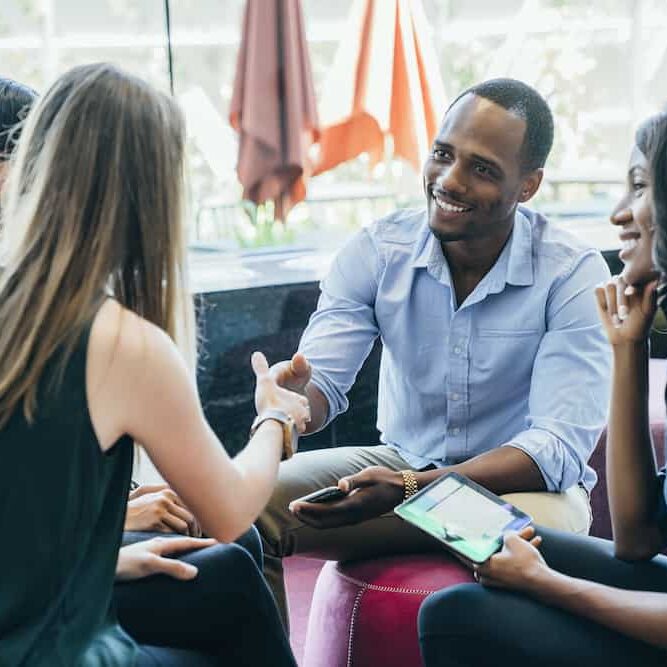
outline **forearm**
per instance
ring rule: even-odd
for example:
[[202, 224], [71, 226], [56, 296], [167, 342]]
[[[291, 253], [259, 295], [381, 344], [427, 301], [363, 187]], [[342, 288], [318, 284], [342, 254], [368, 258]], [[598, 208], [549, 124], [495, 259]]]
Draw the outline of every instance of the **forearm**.
[[526, 453], [515, 447], [500, 447], [472, 458], [465, 462], [439, 469], [417, 473], [417, 480], [420, 488], [433, 481], [447, 472], [457, 472], [471, 479], [497, 494], [517, 492], [545, 491], [546, 487], [539, 469], [535, 463]]
[[542, 577], [532, 585], [529, 594], [544, 603], [592, 620], [622, 634], [661, 648], [667, 648], [667, 595], [659, 593], [623, 590], [579, 579], [572, 578], [547, 568]]
[[321, 293], [316, 310], [311, 317], [299, 344], [299, 351], [312, 365], [314, 382], [310, 380], [305, 392], [310, 401], [311, 421], [306, 430], [307, 434], [314, 433], [347, 407], [346, 396], [380, 332], [375, 314], [375, 307], [382, 264], [374, 232], [365, 227], [350, 240], [336, 256], [327, 275], [321, 284]]
[[329, 412], [329, 404], [325, 396], [316, 385], [311, 382], [306, 387], [305, 394], [309, 401], [310, 409], [310, 421], [307, 425], [305, 435], [317, 432], [323, 427], [327, 420]]
[[614, 363], [606, 458], [608, 491], [611, 517], [617, 554], [621, 557], [631, 559], [651, 557], [661, 548], [661, 536], [657, 521], [657, 512], [660, 492], [648, 417], [648, 344], [644, 341], [639, 343], [613, 346]]
[[282, 425], [273, 420], [264, 421], [245, 447], [233, 460], [236, 473], [235, 478], [231, 483], [234, 490], [234, 500], [225, 511], [229, 516], [229, 532], [234, 535], [227, 541], [232, 541], [249, 529], [251, 525], [259, 515], [269, 500], [275, 484], [283, 449], [283, 432]]

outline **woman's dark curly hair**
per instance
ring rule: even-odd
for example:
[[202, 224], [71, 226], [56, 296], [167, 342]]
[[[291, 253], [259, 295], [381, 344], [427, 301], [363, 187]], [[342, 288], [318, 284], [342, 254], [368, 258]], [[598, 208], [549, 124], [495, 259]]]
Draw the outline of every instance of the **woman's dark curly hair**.
[[21, 122], [25, 117], [37, 96], [36, 92], [29, 87], [13, 80], [0, 77], [0, 162], [9, 159], [18, 140], [21, 128]]
[[653, 124], [652, 135], [649, 150], [646, 156], [649, 162], [649, 175], [652, 191], [655, 232], [654, 260], [657, 267], [663, 275], [667, 275], [667, 111], [652, 117], [656, 119]]

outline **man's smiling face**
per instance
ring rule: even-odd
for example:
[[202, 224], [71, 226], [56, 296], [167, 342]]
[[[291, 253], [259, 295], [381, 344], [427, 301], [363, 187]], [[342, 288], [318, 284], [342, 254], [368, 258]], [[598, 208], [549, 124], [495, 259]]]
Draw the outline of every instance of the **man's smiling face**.
[[511, 228], [517, 202], [529, 200], [539, 184], [541, 173], [524, 174], [521, 168], [521, 153], [526, 127], [525, 120], [488, 99], [467, 93], [448, 111], [424, 167], [424, 186], [427, 202], [429, 226], [436, 237], [442, 242], [495, 240], [507, 236]]

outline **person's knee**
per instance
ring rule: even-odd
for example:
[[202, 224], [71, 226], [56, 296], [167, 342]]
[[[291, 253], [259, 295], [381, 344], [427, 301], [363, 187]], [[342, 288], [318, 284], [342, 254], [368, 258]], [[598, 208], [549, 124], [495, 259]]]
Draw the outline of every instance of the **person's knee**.
[[581, 535], [588, 534], [592, 517], [588, 495], [582, 487], [574, 486], [560, 493], [542, 492], [522, 492], [506, 494], [500, 496], [507, 502], [514, 505], [533, 518], [533, 521], [541, 526], [564, 532]]
[[204, 585], [210, 591], [226, 592], [230, 593], [237, 588], [243, 589], [254, 579], [261, 579], [261, 573], [253, 557], [246, 548], [236, 543], [219, 544], [197, 552], [192, 562], [196, 565], [199, 571], [198, 578], [200, 585]]
[[460, 584], [432, 594], [425, 599], [420, 608], [418, 616], [418, 629], [420, 638], [436, 635], [443, 635], [460, 636], [468, 634], [473, 630], [474, 623], [481, 613], [480, 600], [483, 589], [479, 584]]
[[247, 550], [253, 558], [258, 567], [262, 568], [263, 554], [262, 545], [258, 530], [255, 526], [251, 526], [251, 528], [237, 539], [236, 543]]
[[249, 569], [255, 569], [255, 562], [252, 556], [246, 548], [236, 543], [231, 543], [219, 546], [223, 547], [222, 553], [225, 563], [225, 567], [227, 571], [239, 571], [243, 572]]

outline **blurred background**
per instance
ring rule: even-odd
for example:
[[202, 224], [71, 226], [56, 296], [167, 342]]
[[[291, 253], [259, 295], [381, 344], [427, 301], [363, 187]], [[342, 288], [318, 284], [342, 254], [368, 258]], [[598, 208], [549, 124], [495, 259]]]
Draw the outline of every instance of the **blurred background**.
[[[667, 104], [667, 1], [661, 0], [421, 0], [447, 101], [472, 83], [495, 76], [513, 76], [534, 85], [548, 98], [556, 117], [556, 143], [548, 166], [547, 181], [535, 203], [552, 217], [582, 225], [605, 219], [622, 184], [629, 143], [637, 121]], [[234, 252], [288, 247], [332, 249], [362, 225], [397, 206], [421, 205], [420, 175], [408, 163], [388, 155], [372, 168], [365, 154], [309, 180], [306, 200], [291, 210], [285, 224], [271, 222], [241, 203], [241, 188], [236, 177], [237, 136], [228, 119], [243, 20], [244, 0], [169, 0], [174, 90], [186, 113], [189, 131], [190, 236], [193, 246]], [[169, 91], [170, 84], [167, 51], [166, 4], [164, 0], [2, 0], [0, 7], [0, 75], [13, 77], [41, 91], [59, 74], [75, 64], [101, 60], [112, 61]], [[302, 0], [302, 6], [317, 103], [345, 31], [353, 0]]]

